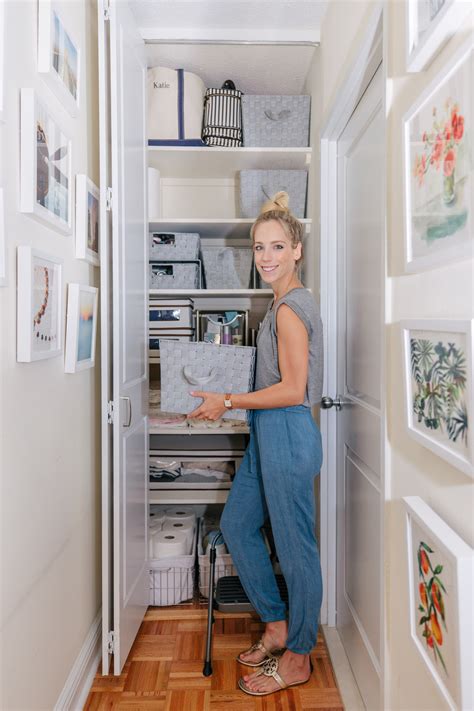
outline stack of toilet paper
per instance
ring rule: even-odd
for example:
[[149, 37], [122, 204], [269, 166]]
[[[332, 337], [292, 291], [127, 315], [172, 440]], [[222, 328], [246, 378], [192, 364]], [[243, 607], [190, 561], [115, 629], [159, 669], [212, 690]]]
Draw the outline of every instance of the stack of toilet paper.
[[149, 557], [156, 559], [173, 558], [184, 555], [189, 555], [192, 551], [192, 547], [196, 525], [196, 513], [189, 507], [176, 506], [178, 507], [168, 508], [163, 511], [150, 511], [149, 541]]

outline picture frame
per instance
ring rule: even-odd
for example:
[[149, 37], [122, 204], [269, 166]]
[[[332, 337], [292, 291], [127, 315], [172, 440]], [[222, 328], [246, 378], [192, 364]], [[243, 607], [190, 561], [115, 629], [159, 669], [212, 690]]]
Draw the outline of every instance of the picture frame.
[[455, 33], [472, 10], [471, 0], [407, 0], [406, 5], [406, 68], [408, 73], [419, 72], [428, 66], [442, 47]]
[[407, 320], [401, 322], [404, 354], [406, 419], [408, 433], [418, 442], [469, 476], [474, 477], [473, 437], [469, 430], [474, 415], [473, 398], [473, 320], [430, 320]]
[[34, 90], [23, 88], [21, 92], [21, 123], [20, 210], [43, 223], [66, 235], [72, 234], [72, 176], [71, 141], [58, 122], [39, 99]]
[[81, 55], [80, 50], [65, 25], [55, 3], [51, 0], [38, 0], [38, 13], [37, 66], [38, 72], [56, 96], [72, 117], [77, 116], [79, 111], [81, 82], [80, 71], [80, 65]]
[[72, 283], [68, 287], [67, 321], [66, 334], [65, 363], [65, 373], [75, 373], [95, 366], [95, 357], [97, 326], [98, 302], [98, 288]]
[[96, 266], [100, 266], [100, 255], [99, 251], [100, 247], [100, 215], [99, 211], [100, 205], [100, 193], [98, 187], [85, 175], [76, 175], [76, 227], [75, 231], [76, 247], [76, 258], [83, 259]]
[[474, 552], [419, 496], [404, 497], [407, 552], [411, 638], [434, 680], [438, 689], [451, 710], [470, 709], [474, 707], [474, 685], [472, 679], [472, 669], [474, 664], [472, 643], [473, 609]]
[[0, 288], [7, 285], [7, 261], [6, 252], [6, 230], [4, 206], [4, 191], [3, 187], [0, 187]]
[[403, 117], [405, 222], [405, 272], [412, 272], [431, 268], [473, 256], [474, 208], [473, 201], [474, 165], [474, 94], [473, 90], [474, 62], [473, 44], [469, 40], [452, 58]]
[[18, 266], [17, 325], [17, 362], [28, 362], [56, 357], [62, 353], [62, 260], [39, 251], [29, 246], [18, 246], [17, 250]]

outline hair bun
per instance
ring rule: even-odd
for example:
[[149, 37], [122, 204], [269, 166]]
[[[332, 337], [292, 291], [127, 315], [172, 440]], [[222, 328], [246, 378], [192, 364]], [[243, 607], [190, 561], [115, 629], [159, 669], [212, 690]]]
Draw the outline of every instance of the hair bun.
[[289, 196], [287, 192], [283, 191], [279, 191], [263, 204], [260, 211], [260, 215], [270, 211], [281, 211], [289, 214]]

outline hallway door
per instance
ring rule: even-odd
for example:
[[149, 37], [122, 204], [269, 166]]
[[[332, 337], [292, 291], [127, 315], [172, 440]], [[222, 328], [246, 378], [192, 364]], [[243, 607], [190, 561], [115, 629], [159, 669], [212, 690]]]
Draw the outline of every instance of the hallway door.
[[343, 406], [337, 414], [337, 446], [336, 625], [367, 709], [380, 710], [382, 567], [381, 488], [383, 420], [381, 406], [381, 370], [383, 311], [383, 267], [382, 260], [385, 230], [384, 207], [384, 151], [383, 73], [380, 65], [339, 139], [337, 147], [337, 265], [338, 285], [337, 390]]

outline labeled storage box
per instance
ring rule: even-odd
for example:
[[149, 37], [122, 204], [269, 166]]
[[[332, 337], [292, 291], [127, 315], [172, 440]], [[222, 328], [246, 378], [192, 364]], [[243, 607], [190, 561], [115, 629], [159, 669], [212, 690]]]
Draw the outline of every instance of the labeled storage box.
[[277, 95], [253, 95], [245, 94], [242, 98], [242, 105], [244, 146], [253, 147], [307, 147], [309, 142], [310, 95], [289, 96]]
[[245, 289], [250, 288], [251, 283], [253, 255], [251, 247], [230, 247], [202, 246], [202, 255], [205, 279], [207, 289]]
[[169, 261], [196, 260], [199, 258], [200, 240], [200, 235], [196, 233], [156, 232], [151, 232], [149, 238], [149, 255], [150, 259]]
[[276, 193], [284, 190], [289, 196], [289, 208], [296, 217], [304, 218], [306, 213], [307, 171], [303, 170], [242, 170], [240, 174], [240, 201], [241, 217], [255, 219], [259, 214], [262, 205]]
[[[199, 593], [207, 599], [209, 592], [210, 558], [209, 551], [204, 552], [203, 543], [205, 532], [202, 519], [199, 522], [198, 555], [199, 585]], [[224, 553], [219, 556], [219, 546], [217, 550], [214, 582], [217, 582], [218, 579], [225, 576], [233, 576], [237, 575], [237, 571], [234, 565], [230, 553]]]
[[200, 260], [193, 262], [150, 262], [149, 267], [149, 287], [157, 289], [196, 289], [200, 288], [201, 276], [201, 271]]
[[152, 146], [181, 145], [204, 145], [201, 136], [203, 104], [206, 87], [200, 78], [195, 74], [179, 69], [172, 69], [164, 67], [149, 67], [147, 75], [147, 92], [148, 110], [147, 114], [148, 144]]
[[[245, 393], [251, 391], [253, 387], [256, 348], [245, 346], [218, 345], [210, 343], [195, 342], [191, 343], [180, 342], [167, 339], [160, 339], [161, 375], [161, 407], [164, 412], [188, 414], [197, 408], [201, 401], [190, 395], [190, 391], [197, 390], [208, 392], [235, 393]], [[223, 413], [223, 418], [246, 420], [247, 410], [230, 410]]]
[[151, 300], [149, 303], [149, 328], [162, 330], [187, 329], [192, 329], [193, 325], [193, 301], [190, 299], [170, 299], [166, 300]]
[[194, 588], [194, 579], [198, 528], [196, 525], [192, 549], [189, 555], [177, 556], [173, 558], [149, 559], [150, 575], [150, 589], [149, 604], [157, 606], [175, 605], [193, 598]]

